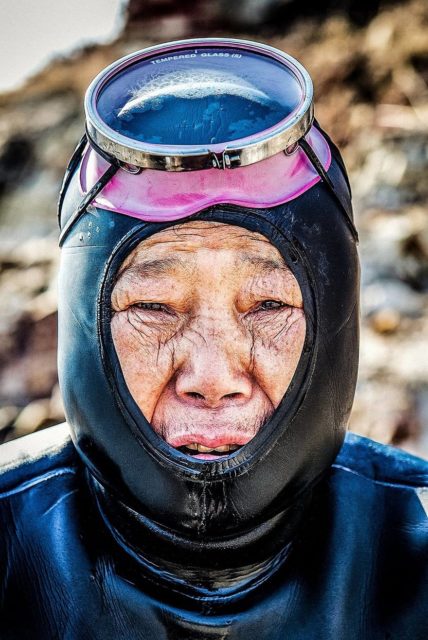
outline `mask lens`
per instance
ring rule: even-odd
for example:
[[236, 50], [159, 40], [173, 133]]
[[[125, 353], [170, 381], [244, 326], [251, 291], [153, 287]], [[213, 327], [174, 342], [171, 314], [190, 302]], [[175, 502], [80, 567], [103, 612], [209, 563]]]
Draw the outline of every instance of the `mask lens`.
[[112, 129], [123, 136], [145, 143], [168, 145], [199, 145], [223, 143], [248, 137], [274, 126], [292, 114], [302, 101], [302, 88], [297, 77], [290, 68], [270, 57], [238, 48], [206, 47], [185, 49], [140, 60], [128, 66], [112, 77], [99, 92], [97, 110], [102, 120]]
[[312, 82], [306, 70], [290, 56], [267, 45], [232, 39], [195, 39], [160, 45], [137, 52], [118, 61], [99, 74], [88, 89], [85, 100], [87, 134], [93, 147], [110, 162], [116, 161], [142, 168], [172, 171], [188, 171], [213, 168], [222, 169], [249, 165], [279, 153], [298, 141], [309, 131], [313, 119]]

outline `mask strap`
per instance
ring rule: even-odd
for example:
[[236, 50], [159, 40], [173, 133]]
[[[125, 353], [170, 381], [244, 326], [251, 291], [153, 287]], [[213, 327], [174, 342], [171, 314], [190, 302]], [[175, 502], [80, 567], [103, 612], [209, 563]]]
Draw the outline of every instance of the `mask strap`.
[[86, 194], [81, 202], [75, 211], [69, 219], [61, 231], [59, 239], [59, 245], [61, 248], [70, 230], [85, 212], [88, 206], [96, 197], [116, 173], [119, 169], [119, 165], [110, 165], [106, 171]]
[[339, 206], [345, 218], [347, 224], [356, 243], [359, 242], [358, 232], [357, 232], [350, 213], [335, 189], [334, 185], [323, 166], [317, 155], [307, 141], [303, 138], [301, 138], [298, 143], [324, 183]]
[[67, 167], [63, 182], [61, 187], [58, 204], [58, 218], [60, 224], [60, 219], [61, 211], [67, 188], [76, 169], [82, 158], [85, 148], [88, 143], [100, 156], [108, 162], [110, 166], [87, 193], [60, 233], [59, 242], [61, 248], [71, 229], [84, 213], [89, 205], [117, 172], [121, 168], [130, 173], [135, 174], [139, 174], [144, 169], [135, 166], [120, 162], [120, 161], [100, 148], [86, 131], [79, 142]]
[[85, 149], [88, 143], [93, 147], [95, 151], [105, 159], [110, 165], [104, 173], [86, 194], [75, 211], [61, 230], [59, 240], [59, 246], [62, 246], [71, 229], [85, 212], [88, 206], [96, 197], [116, 173], [122, 165], [117, 159], [100, 149], [89, 136], [87, 132], [85, 132], [78, 144], [67, 167], [63, 182], [61, 187], [58, 204], [58, 218], [60, 223], [61, 211], [66, 191], [70, 183], [71, 179], [81, 160]]
[[73, 175], [81, 159], [87, 143], [86, 132], [79, 141], [68, 163], [61, 186], [59, 194], [57, 206], [58, 223], [61, 228], [61, 213], [65, 195]]

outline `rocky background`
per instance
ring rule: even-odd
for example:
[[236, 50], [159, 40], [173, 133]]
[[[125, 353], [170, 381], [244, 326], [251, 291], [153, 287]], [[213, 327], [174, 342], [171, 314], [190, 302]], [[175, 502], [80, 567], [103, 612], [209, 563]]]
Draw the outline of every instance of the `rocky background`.
[[55, 61], [20, 89], [0, 96], [0, 442], [11, 439], [64, 420], [57, 380], [56, 363], [56, 279], [58, 260], [56, 217], [56, 201], [63, 170], [83, 129], [83, 98], [86, 87], [99, 70], [122, 55], [154, 43], [184, 37], [224, 35], [265, 41], [294, 55], [308, 68], [316, 87], [316, 116], [342, 149], [353, 186], [355, 211], [361, 237], [362, 283], [362, 348], [359, 383], [350, 426], [354, 431], [428, 457], [428, 109], [428, 4], [423, 0], [384, 3], [347, 0], [322, 3], [322, 12], [315, 2], [287, 0], [203, 1], [130, 0], [124, 8], [126, 19], [122, 35], [112, 44], [87, 48]]

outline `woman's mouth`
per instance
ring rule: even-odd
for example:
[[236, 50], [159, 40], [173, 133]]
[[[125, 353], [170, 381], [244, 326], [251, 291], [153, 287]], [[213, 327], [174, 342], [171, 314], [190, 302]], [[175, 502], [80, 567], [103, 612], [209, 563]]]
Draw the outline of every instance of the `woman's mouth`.
[[155, 432], [170, 446], [186, 456], [206, 461], [213, 461], [221, 459], [234, 458], [243, 446], [247, 445], [257, 434], [274, 410], [263, 412], [261, 406], [250, 415], [248, 409], [239, 413], [236, 407], [227, 407], [216, 412], [205, 409], [196, 411], [195, 407], [185, 407], [185, 412], [182, 405], [177, 405], [177, 411], [174, 415], [170, 415], [170, 410], [166, 411], [165, 407], [158, 409], [152, 417], [151, 425]]
[[176, 447], [180, 452], [198, 459], [211, 460], [216, 460], [225, 457], [241, 448], [244, 445], [236, 444], [225, 444], [214, 447], [210, 447], [197, 443], [188, 443], [188, 444]]

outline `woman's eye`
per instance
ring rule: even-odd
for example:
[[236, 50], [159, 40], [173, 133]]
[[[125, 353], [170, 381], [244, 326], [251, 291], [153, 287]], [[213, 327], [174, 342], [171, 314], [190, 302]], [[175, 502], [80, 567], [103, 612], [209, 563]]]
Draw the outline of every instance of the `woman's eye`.
[[168, 308], [163, 304], [161, 303], [138, 302], [133, 304], [132, 307], [137, 309], [149, 311], [160, 311], [169, 312]]
[[279, 301], [271, 300], [266, 300], [262, 302], [258, 306], [257, 310], [276, 310], [286, 306], [285, 303]]

